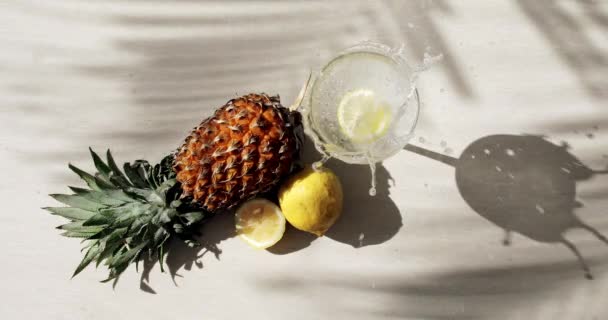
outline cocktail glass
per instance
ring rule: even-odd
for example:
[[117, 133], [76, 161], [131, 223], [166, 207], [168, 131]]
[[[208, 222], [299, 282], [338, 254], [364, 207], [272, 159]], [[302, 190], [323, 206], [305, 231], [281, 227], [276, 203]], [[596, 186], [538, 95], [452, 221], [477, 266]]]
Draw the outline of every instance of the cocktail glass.
[[[314, 70], [302, 104], [306, 135], [312, 138], [316, 147], [327, 159], [331, 157], [353, 164], [368, 164], [372, 165], [390, 157], [400, 151], [412, 137], [419, 113], [419, 99], [415, 84], [417, 71], [410, 67], [403, 57], [402, 50], [396, 50], [379, 43], [365, 42], [346, 49], [318, 70]], [[351, 97], [362, 94], [373, 95], [375, 100], [383, 106], [384, 122], [382, 132], [368, 139], [354, 139], [345, 128], [343, 112], [351, 105], [362, 106], [355, 103], [344, 104], [345, 97]], [[369, 117], [369, 114], [358, 110], [349, 117], [355, 117], [359, 114]]]

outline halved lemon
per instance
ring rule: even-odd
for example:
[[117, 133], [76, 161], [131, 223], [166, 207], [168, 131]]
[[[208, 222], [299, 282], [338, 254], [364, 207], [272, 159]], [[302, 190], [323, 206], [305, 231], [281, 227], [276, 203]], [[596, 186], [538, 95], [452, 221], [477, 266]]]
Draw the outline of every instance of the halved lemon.
[[373, 91], [365, 89], [360, 89], [346, 93], [340, 101], [337, 112], [339, 126], [343, 134], [355, 143], [370, 143], [385, 135], [391, 125], [392, 115], [392, 110], [388, 103], [380, 100]]
[[284, 216], [279, 207], [270, 201], [263, 199], [255, 199], [246, 202], [238, 208], [235, 215], [236, 231], [239, 236], [246, 242], [253, 247], [257, 249], [265, 249], [277, 243], [282, 237], [285, 231], [286, 221]]

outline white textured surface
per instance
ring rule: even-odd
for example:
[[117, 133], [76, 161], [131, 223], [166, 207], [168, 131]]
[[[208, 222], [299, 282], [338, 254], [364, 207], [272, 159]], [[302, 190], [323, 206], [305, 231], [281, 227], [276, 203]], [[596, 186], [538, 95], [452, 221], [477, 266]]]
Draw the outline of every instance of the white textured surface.
[[[87, 1], [70, 0], [44, 1], [0, 1], [0, 157], [3, 167], [0, 190], [3, 206], [0, 223], [2, 301], [0, 319], [19, 319], [273, 319], [608, 319], [608, 246], [584, 231], [569, 232], [567, 236], [580, 250], [596, 276], [594, 281], [585, 280], [573, 254], [562, 245], [537, 242], [516, 234], [510, 247], [501, 245], [502, 231], [468, 207], [454, 181], [454, 167], [404, 151], [385, 163], [380, 183], [385, 195], [367, 198], [367, 171], [334, 165], [347, 187], [347, 210], [329, 236], [314, 240], [292, 231], [273, 252], [249, 250], [240, 240], [230, 237], [231, 219], [223, 216], [206, 227], [207, 239], [221, 248], [218, 260], [209, 252], [193, 263], [193, 253], [181, 251], [169, 259], [179, 275], [174, 282], [154, 265], [147, 282], [156, 295], [140, 290], [140, 275], [131, 267], [115, 288], [97, 282], [105, 276], [105, 270], [88, 270], [71, 281], [69, 277], [80, 257], [78, 240], [59, 237], [54, 227], [62, 220], [39, 209], [54, 203], [46, 194], [68, 191], [65, 185], [79, 183], [65, 168], [68, 160], [90, 170], [86, 147], [112, 148], [119, 161], [144, 157], [155, 161], [177, 145], [190, 128], [233, 95], [254, 91], [280, 92], [286, 105], [296, 94], [310, 65], [360, 40], [375, 39], [390, 43], [404, 43], [417, 58], [429, 47], [430, 53], [443, 53], [446, 59], [421, 79], [423, 107], [415, 145], [457, 157], [473, 141], [494, 134], [545, 134], [552, 142], [568, 141], [570, 152], [591, 168], [602, 169], [608, 162], [608, 1], [536, 0], [502, 1]], [[608, 233], [608, 176], [598, 175], [577, 183], [577, 196], [584, 206], [575, 210], [579, 217], [604, 234]], [[396, 180], [386, 197], [387, 172]]]

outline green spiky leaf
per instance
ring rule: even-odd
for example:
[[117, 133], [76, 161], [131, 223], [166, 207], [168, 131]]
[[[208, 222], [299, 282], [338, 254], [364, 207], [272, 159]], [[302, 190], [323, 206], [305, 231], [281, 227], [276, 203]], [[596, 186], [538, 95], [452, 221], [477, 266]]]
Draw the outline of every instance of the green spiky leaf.
[[71, 164], [67, 166], [74, 172], [82, 179], [84, 180], [89, 187], [93, 190], [101, 190], [101, 189], [97, 184], [94, 176], [86, 172]]
[[90, 190], [74, 187], [69, 188], [76, 194], [88, 200], [101, 204], [108, 206], [114, 206], [121, 205], [128, 202], [132, 201], [133, 199], [127, 195], [124, 191], [120, 190], [116, 190], [96, 191]]
[[78, 222], [73, 222], [59, 226], [58, 229], [66, 230], [67, 231], [71, 231], [89, 234], [93, 235], [103, 230], [103, 226], [93, 225], [84, 225], [85, 222], [81, 221], [76, 221]]
[[149, 186], [146, 181], [148, 177], [142, 176], [138, 171], [138, 167], [134, 164], [133, 166], [129, 163], [125, 163], [123, 166], [124, 172], [131, 182], [134, 185], [138, 188], [144, 189]]
[[205, 218], [205, 216], [202, 212], [196, 211], [194, 212], [189, 212], [182, 215], [182, 216], [186, 221], [186, 225], [190, 225], [195, 224], [201, 221]]
[[93, 233], [89, 233], [82, 231], [67, 231], [60, 234], [61, 235], [67, 237], [77, 238], [81, 238], [88, 239], [92, 236], [93, 236], [98, 232]]
[[93, 212], [74, 207], [48, 207], [43, 209], [45, 209], [51, 212], [52, 214], [61, 216], [68, 219], [75, 221], [76, 220], [86, 220], [90, 218], [96, 214]]
[[85, 221], [83, 222], [83, 226], [103, 226], [108, 225], [113, 222], [112, 221], [111, 217], [108, 216], [102, 213], [97, 213]]
[[78, 274], [92, 262], [95, 257], [99, 252], [100, 247], [99, 247], [98, 243], [94, 243], [87, 251], [84, 257], [80, 263], [77, 267], [72, 276], [73, 277], [77, 275]]
[[118, 167], [109, 149], [108, 149], [106, 153], [107, 163], [111, 170], [110, 174], [111, 174], [110, 180], [115, 183], [115, 184], [121, 188], [126, 188], [134, 186], [128, 181], [128, 180]]
[[95, 167], [96, 167], [99, 174], [104, 176], [105, 178], [109, 179], [111, 171], [112, 171], [110, 167], [106, 164], [103, 161], [99, 156], [99, 155], [92, 150], [92, 148], [89, 148], [89, 150], [93, 159]]
[[79, 208], [87, 211], [96, 212], [97, 210], [105, 207], [105, 205], [91, 201], [82, 196], [76, 195], [54, 194], [49, 195], [56, 200], [62, 203], [71, 207]]
[[160, 163], [153, 166], [143, 160], [137, 160], [132, 163], [125, 163], [123, 173], [116, 164], [109, 150], [107, 152], [107, 162], [103, 161], [99, 155], [90, 149], [91, 156], [97, 172], [91, 174], [72, 165], [68, 166], [87, 184], [88, 188], [70, 187], [74, 194], [51, 194], [53, 198], [67, 206], [44, 208], [54, 214], [65, 218], [70, 221], [57, 227], [65, 232], [60, 235], [84, 239], [84, 257], [74, 272], [74, 276], [78, 274], [94, 261], [96, 265], [105, 264], [109, 270], [108, 278], [104, 282], [116, 279], [132, 263], [137, 263], [146, 251], [149, 255], [156, 254], [163, 264], [167, 249], [166, 245], [172, 237], [177, 236], [187, 244], [194, 243], [198, 226], [212, 215], [188, 201], [180, 202], [181, 188], [172, 169], [172, 156], [165, 157]]

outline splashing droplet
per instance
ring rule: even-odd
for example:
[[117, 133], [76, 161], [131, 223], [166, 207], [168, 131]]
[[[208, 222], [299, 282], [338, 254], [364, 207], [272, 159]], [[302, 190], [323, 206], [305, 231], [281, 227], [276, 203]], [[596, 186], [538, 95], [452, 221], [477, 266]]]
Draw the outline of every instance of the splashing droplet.
[[314, 162], [312, 165], [313, 170], [317, 171], [321, 169], [324, 164], [330, 159], [330, 156], [326, 155], [324, 155], [321, 160]]
[[490, 155], [491, 153], [492, 152], [488, 149], [484, 149], [484, 153], [487, 155]]
[[506, 149], [505, 152], [507, 155], [512, 157], [515, 156], [515, 151], [512, 149]]
[[443, 54], [440, 53], [436, 55], [432, 55], [428, 52], [425, 52], [423, 58], [422, 64], [419, 66], [417, 71], [425, 71], [429, 69], [432, 65], [437, 63], [443, 59]]
[[498, 166], [495, 166], [496, 170], [496, 171], [501, 172], [502, 172], [502, 168]]
[[401, 43], [395, 50], [394, 48], [394, 53], [399, 56], [403, 56], [405, 53], [406, 46], [405, 43]]
[[376, 196], [377, 192], [376, 188], [375, 187], [371, 187], [369, 190], [369, 195], [372, 196]]
[[368, 163], [370, 167], [371, 175], [371, 186], [369, 190], [369, 195], [371, 196], [375, 196], [376, 194], [376, 165], [371, 154], [368, 153], [366, 156]]
[[[418, 65], [413, 68], [413, 72], [410, 78], [410, 86], [408, 95], [406, 97], [406, 102], [410, 101], [416, 93], [416, 84], [421, 73], [431, 68], [431, 66], [437, 63], [443, 59], [443, 54], [432, 55], [428, 52], [431, 48], [427, 47], [423, 57], [423, 61]], [[399, 119], [403, 113], [405, 109], [399, 111], [395, 118]], [[423, 107], [424, 103], [421, 103], [420, 107]]]

